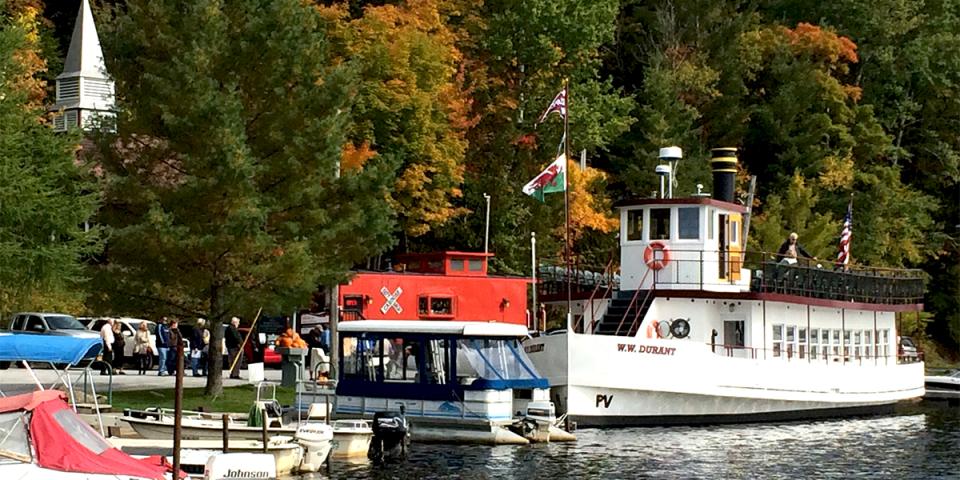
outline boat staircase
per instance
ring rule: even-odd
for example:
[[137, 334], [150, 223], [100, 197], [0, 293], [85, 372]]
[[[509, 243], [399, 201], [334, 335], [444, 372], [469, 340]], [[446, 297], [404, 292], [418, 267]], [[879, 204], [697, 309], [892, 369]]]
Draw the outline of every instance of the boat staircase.
[[593, 334], [604, 335], [629, 336], [635, 335], [639, 326], [653, 302], [653, 290], [618, 291], [614, 294], [606, 311], [599, 321], [594, 326]]

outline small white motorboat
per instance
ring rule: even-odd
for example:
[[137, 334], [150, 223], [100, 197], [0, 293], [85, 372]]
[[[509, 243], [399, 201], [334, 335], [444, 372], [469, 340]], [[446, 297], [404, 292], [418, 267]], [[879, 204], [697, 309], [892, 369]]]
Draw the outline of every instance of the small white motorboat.
[[953, 402], [960, 402], [960, 370], [956, 370], [941, 375], [929, 375], [925, 377], [925, 392], [924, 399], [931, 400], [947, 400]]

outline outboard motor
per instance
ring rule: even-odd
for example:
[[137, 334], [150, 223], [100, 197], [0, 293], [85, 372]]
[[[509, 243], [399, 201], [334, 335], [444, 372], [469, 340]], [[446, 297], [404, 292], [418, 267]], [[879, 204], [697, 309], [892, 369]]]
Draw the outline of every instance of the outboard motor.
[[379, 412], [374, 415], [372, 428], [373, 435], [368, 452], [368, 458], [377, 463], [404, 461], [407, 457], [409, 444], [409, 430], [404, 413], [404, 407], [401, 406], [400, 413], [390, 412]]

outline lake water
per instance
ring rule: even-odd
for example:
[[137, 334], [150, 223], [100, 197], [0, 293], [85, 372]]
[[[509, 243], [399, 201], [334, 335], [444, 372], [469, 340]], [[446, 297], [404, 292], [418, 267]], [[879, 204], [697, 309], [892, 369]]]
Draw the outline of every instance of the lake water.
[[297, 479], [465, 479], [548, 478], [552, 479], [701, 478], [778, 478], [791, 479], [820, 478], [890, 478], [897, 479], [960, 478], [960, 407], [909, 406], [902, 408], [896, 416], [860, 418], [797, 423], [702, 427], [641, 428], [579, 431], [577, 443], [513, 447], [412, 445], [408, 463], [377, 468], [367, 463], [332, 462], [329, 472], [304, 476]]

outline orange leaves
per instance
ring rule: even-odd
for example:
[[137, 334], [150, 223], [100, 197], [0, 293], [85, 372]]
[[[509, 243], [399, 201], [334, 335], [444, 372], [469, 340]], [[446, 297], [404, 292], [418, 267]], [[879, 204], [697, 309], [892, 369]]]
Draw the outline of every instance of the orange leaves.
[[800, 22], [795, 29], [780, 27], [783, 33], [793, 47], [799, 52], [804, 52], [816, 57], [824, 59], [826, 63], [835, 64], [844, 62], [851, 63], [858, 63], [857, 46], [853, 41], [846, 37], [840, 36], [831, 31], [822, 29], [818, 26]]
[[377, 152], [371, 148], [368, 141], [365, 141], [358, 147], [351, 142], [348, 142], [344, 145], [341, 157], [341, 167], [343, 170], [354, 171], [362, 170], [364, 164], [371, 158], [377, 155]]
[[612, 216], [612, 210], [609, 199], [605, 195], [605, 189], [607, 178], [607, 174], [601, 170], [594, 168], [588, 168], [582, 171], [576, 162], [571, 162], [568, 169], [569, 175], [569, 201], [571, 234], [571, 242], [575, 242], [582, 237], [586, 230], [590, 229], [605, 233], [611, 233], [619, 227], [619, 222], [617, 218]]
[[24, 92], [27, 96], [27, 107], [32, 108], [42, 107], [46, 94], [46, 83], [40, 76], [47, 68], [46, 61], [40, 55], [40, 41], [39, 28], [42, 18], [40, 14], [42, 7], [35, 1], [20, 1], [8, 6], [14, 18], [15, 25], [23, 32], [23, 45], [15, 52], [14, 57], [20, 65], [22, 70], [15, 80], [16, 88]]

